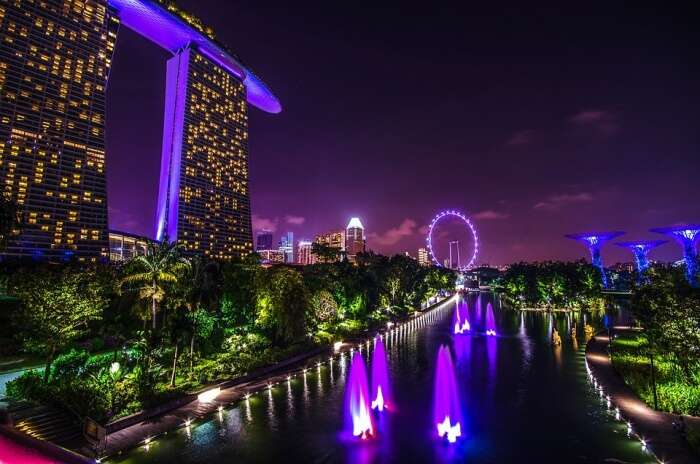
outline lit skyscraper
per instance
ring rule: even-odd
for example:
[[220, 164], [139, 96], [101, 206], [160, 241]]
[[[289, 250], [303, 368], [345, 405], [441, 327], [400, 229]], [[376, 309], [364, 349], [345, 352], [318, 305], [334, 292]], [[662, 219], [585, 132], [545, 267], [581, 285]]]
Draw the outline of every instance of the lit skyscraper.
[[307, 240], [299, 240], [297, 247], [296, 261], [298, 264], [307, 265], [314, 264], [314, 256], [312, 253], [312, 242]]
[[293, 232], [288, 232], [281, 237], [279, 244], [279, 251], [284, 253], [286, 263], [294, 263], [294, 239]]
[[428, 252], [426, 248], [419, 248], [418, 251], [418, 261], [419, 265], [423, 266], [427, 266], [430, 265], [430, 260], [428, 254]]
[[252, 251], [252, 237], [248, 188], [247, 108], [244, 85], [228, 72], [195, 50], [187, 48], [168, 61], [166, 99], [157, 229], [157, 239], [177, 240], [187, 251], [224, 259], [243, 256]]
[[355, 217], [351, 219], [346, 228], [345, 246], [348, 258], [350, 261], [354, 261], [357, 254], [365, 252], [365, 241], [364, 228], [359, 218]]
[[215, 34], [194, 16], [157, 0], [2, 0], [0, 6], [0, 192], [18, 204], [22, 217], [21, 235], [9, 240], [6, 255], [58, 258], [69, 256], [93, 260], [108, 257], [107, 208], [105, 173], [105, 120], [106, 88], [119, 26], [129, 28], [175, 55], [168, 63], [160, 190], [157, 215], [157, 238], [177, 239], [190, 251], [226, 259], [252, 252], [247, 159], [247, 117], [248, 103], [272, 114], [281, 112], [280, 102], [255, 75], [212, 38]]
[[265, 250], [269, 250], [273, 249], [273, 236], [271, 231], [263, 229], [257, 233], [256, 240], [256, 251]]
[[333, 231], [327, 233], [316, 236], [314, 241], [317, 243], [338, 249], [340, 251], [345, 251], [345, 231]]
[[106, 88], [119, 25], [119, 21], [109, 12], [106, 0], [14, 0], [0, 2], [0, 192], [18, 204], [22, 218], [22, 234], [9, 241], [6, 255], [56, 258], [74, 255], [80, 259], [108, 258], [106, 179], [105, 175], [105, 118]]

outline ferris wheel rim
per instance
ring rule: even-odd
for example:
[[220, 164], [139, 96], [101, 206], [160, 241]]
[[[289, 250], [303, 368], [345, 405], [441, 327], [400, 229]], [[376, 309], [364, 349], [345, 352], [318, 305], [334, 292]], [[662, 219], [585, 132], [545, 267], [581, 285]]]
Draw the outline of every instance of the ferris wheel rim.
[[434, 228], [443, 219], [450, 216], [456, 217], [463, 221], [467, 229], [471, 232], [474, 243], [474, 247], [473, 252], [469, 260], [465, 266], [458, 266], [456, 270], [461, 271], [465, 271], [471, 268], [475, 263], [478, 255], [479, 245], [478, 234], [476, 228], [470, 218], [465, 214], [456, 210], [444, 210], [437, 214], [432, 220], [430, 224], [426, 240], [428, 253], [433, 263], [439, 267], [445, 267], [438, 260], [434, 253], [432, 245]]

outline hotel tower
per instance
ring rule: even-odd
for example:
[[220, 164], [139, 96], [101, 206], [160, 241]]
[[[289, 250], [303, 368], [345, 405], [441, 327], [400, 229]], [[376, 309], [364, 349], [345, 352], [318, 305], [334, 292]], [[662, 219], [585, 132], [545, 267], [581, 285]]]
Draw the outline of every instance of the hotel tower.
[[1, 0], [0, 5], [0, 193], [18, 205], [21, 213], [21, 232], [10, 239], [5, 255], [57, 259], [74, 256], [85, 261], [109, 258], [106, 183], [105, 123], [106, 89], [119, 27], [127, 27], [172, 53], [166, 67], [165, 114], [155, 238], [179, 242], [189, 252], [224, 259], [242, 257], [253, 250], [248, 179], [248, 104], [273, 114], [281, 111], [281, 104], [266, 86], [215, 38], [212, 31], [191, 15], [180, 11], [173, 4], [154, 0]]

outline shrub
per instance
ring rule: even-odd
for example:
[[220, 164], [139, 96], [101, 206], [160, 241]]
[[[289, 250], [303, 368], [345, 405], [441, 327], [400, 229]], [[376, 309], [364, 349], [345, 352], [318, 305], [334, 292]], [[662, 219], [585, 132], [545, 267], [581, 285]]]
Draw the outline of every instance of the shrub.
[[14, 380], [7, 383], [6, 388], [6, 393], [8, 397], [19, 400], [23, 399], [32, 402], [42, 402], [50, 397], [47, 386], [43, 383], [42, 375], [37, 370], [32, 370], [26, 372]]

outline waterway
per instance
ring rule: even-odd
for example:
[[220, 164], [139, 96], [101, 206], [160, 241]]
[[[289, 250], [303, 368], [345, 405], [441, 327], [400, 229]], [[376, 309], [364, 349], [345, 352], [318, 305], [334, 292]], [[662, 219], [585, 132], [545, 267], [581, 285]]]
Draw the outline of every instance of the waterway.
[[[484, 331], [487, 302], [493, 304], [499, 336], [466, 335], [456, 336], [451, 333], [451, 318], [456, 299], [446, 303], [449, 307], [436, 313], [431, 322], [396, 330], [385, 339], [391, 381], [396, 404], [396, 409], [377, 418], [379, 433], [374, 439], [360, 442], [343, 438], [343, 395], [350, 356], [337, 355], [334, 360], [267, 391], [259, 392], [204, 421], [157, 438], [150, 443], [113, 458], [110, 462], [124, 464], [171, 463], [192, 464], [284, 462], [323, 463], [456, 462], [487, 463], [649, 463], [655, 460], [642, 450], [638, 440], [628, 437], [626, 426], [615, 418], [588, 383], [584, 362], [583, 315], [523, 312], [501, 309], [498, 298], [488, 294], [466, 296], [473, 332]], [[455, 360], [457, 379], [465, 420], [462, 439], [452, 446], [437, 439], [431, 419], [434, 367], [439, 346], [448, 345]], [[562, 346], [552, 348], [549, 337], [554, 327], [562, 336]], [[568, 335], [571, 326], [577, 326], [577, 340]], [[600, 324], [596, 317], [587, 314], [587, 321]]]

